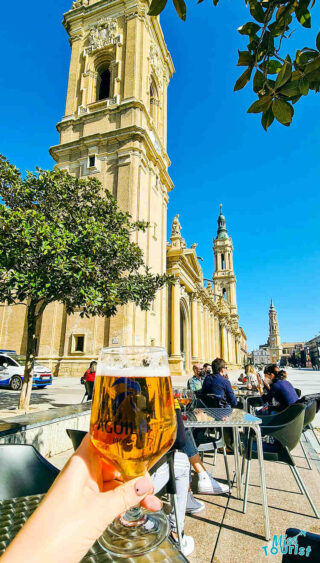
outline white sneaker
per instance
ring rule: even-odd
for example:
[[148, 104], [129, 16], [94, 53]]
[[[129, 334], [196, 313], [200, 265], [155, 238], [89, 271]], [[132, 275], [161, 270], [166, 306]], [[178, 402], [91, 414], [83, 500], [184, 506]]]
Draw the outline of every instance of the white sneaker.
[[182, 543], [181, 550], [184, 556], [187, 557], [194, 551], [194, 540], [192, 536], [188, 536], [184, 535], [182, 541]]
[[[194, 540], [192, 536], [186, 536], [183, 532], [182, 540], [181, 551], [185, 557], [186, 557], [191, 554], [194, 550]], [[178, 545], [178, 541], [176, 539], [171, 536], [171, 538], [175, 545]]]
[[186, 508], [186, 514], [194, 514], [203, 511], [205, 508], [205, 504], [204, 502], [194, 498], [193, 494], [190, 490], [188, 493]]
[[207, 473], [207, 478], [198, 480], [198, 494], [206, 494], [219, 495], [226, 494], [230, 492], [229, 486], [219, 482], [214, 479], [211, 475]]

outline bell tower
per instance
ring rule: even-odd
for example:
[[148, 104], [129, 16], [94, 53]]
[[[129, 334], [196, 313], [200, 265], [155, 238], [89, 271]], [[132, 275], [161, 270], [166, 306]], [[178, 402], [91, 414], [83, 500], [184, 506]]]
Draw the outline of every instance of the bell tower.
[[[100, 180], [104, 188], [110, 190], [122, 210], [129, 212], [134, 220], [145, 220], [151, 224], [146, 233], [133, 233], [133, 240], [143, 249], [145, 262], [154, 274], [166, 272], [166, 239], [168, 192], [174, 187], [167, 171], [170, 163], [167, 153], [167, 88], [174, 69], [171, 57], [166, 45], [158, 17], [148, 17], [148, 2], [141, 0], [74, 0], [71, 10], [64, 14], [63, 24], [69, 36], [71, 55], [65, 114], [57, 126], [60, 137], [59, 144], [51, 148], [50, 152], [60, 169], [65, 169], [79, 178], [84, 178], [93, 175]], [[166, 322], [167, 306], [166, 289], [157, 293], [151, 312], [143, 312], [131, 303], [121, 308], [116, 316], [111, 318], [101, 335], [94, 319], [88, 320], [76, 319], [76, 330], [70, 318], [66, 327], [66, 341], [85, 323], [86, 354], [95, 356], [102, 345], [166, 345]], [[69, 355], [67, 341], [64, 346], [64, 354]]]
[[271, 363], [276, 363], [280, 360], [282, 353], [282, 349], [281, 345], [279, 329], [277, 317], [277, 313], [273, 303], [272, 298], [269, 310], [269, 333], [268, 344], [270, 351], [270, 359]]
[[213, 277], [215, 294], [221, 296], [229, 306], [231, 315], [238, 319], [237, 312], [236, 289], [236, 278], [233, 269], [233, 246], [232, 241], [227, 232], [225, 216], [222, 213], [222, 204], [220, 204], [220, 214], [218, 218], [218, 226], [217, 235], [213, 242], [214, 262], [215, 269]]

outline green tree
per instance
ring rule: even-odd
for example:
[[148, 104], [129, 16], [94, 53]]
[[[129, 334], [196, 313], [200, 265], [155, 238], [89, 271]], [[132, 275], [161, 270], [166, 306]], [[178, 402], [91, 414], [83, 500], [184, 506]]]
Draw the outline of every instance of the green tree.
[[81, 307], [82, 316], [110, 316], [115, 314], [118, 307], [130, 301], [144, 309], [148, 308], [157, 290], [170, 280], [166, 275], [153, 275], [145, 265], [141, 248], [132, 241], [132, 232], [145, 231], [149, 225], [142, 221], [133, 221], [129, 214], [119, 210], [116, 201], [97, 179], [78, 179], [59, 169], [51, 171], [37, 169], [36, 173], [28, 172], [24, 179], [17, 168], [0, 155], [0, 196], [4, 202], [0, 207], [0, 302], [10, 305], [24, 304], [26, 308], [27, 326], [26, 360], [23, 384], [18, 408], [28, 409], [32, 385], [32, 375], [35, 353], [35, 333], [37, 320], [43, 313], [48, 304], [57, 301], [64, 304], [69, 315]]
[[[294, 104], [299, 101], [302, 96], [308, 95], [311, 89], [318, 94], [320, 87], [320, 33], [317, 34], [315, 47], [304, 47], [297, 50], [294, 56], [284, 52], [284, 39], [288, 39], [295, 30], [294, 25], [299, 24], [306, 28], [311, 28], [311, 18], [310, 9], [315, 5], [315, 0], [244, 0], [249, 7], [252, 20], [245, 23], [238, 29], [239, 33], [248, 38], [247, 50], [239, 50], [238, 66], [246, 67], [234, 86], [235, 91], [242, 89], [250, 82], [258, 99], [249, 107], [248, 113], [262, 113], [261, 122], [266, 131], [275, 119], [286, 127], [291, 124], [294, 113]], [[152, 0], [149, 11], [149, 15], [156, 16], [161, 13], [167, 4], [167, 0]], [[185, 20], [187, 11], [185, 0], [172, 0], [180, 19]], [[220, 0], [213, 0], [216, 7]], [[198, 0], [199, 4], [204, 0]]]

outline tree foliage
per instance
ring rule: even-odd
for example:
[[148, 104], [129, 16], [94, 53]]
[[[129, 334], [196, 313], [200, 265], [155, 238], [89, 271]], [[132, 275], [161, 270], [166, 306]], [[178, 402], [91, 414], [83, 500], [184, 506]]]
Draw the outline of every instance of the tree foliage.
[[148, 308], [156, 293], [169, 279], [166, 275], [153, 275], [145, 265], [142, 250], [132, 239], [134, 231], [144, 231], [149, 227], [146, 222], [132, 220], [129, 214], [119, 210], [116, 201], [97, 179], [78, 179], [59, 169], [51, 171], [37, 169], [36, 173], [29, 172], [23, 179], [19, 170], [0, 155], [0, 195], [4, 202], [0, 207], [0, 301], [9, 305], [24, 304], [27, 308], [27, 323], [28, 327], [26, 371], [23, 384], [21, 405], [26, 406], [26, 385], [31, 392], [33, 358], [35, 354], [35, 334], [36, 322], [48, 304], [57, 301], [64, 304], [68, 315], [80, 308], [82, 316], [110, 316], [115, 314], [118, 307], [130, 301], [144, 309]]
[[[294, 56], [284, 53], [284, 40], [292, 35], [296, 23], [306, 28], [311, 28], [311, 11], [316, 0], [244, 0], [249, 9], [252, 19], [241, 26], [238, 30], [240, 34], [247, 37], [248, 42], [246, 50], [239, 50], [238, 66], [246, 67], [236, 82], [234, 87], [235, 91], [242, 89], [250, 82], [258, 99], [249, 107], [248, 113], [262, 113], [261, 122], [266, 131], [275, 119], [280, 123], [287, 126], [291, 124], [294, 113], [294, 105], [311, 90], [318, 93], [320, 88], [320, 33], [316, 36], [315, 46], [298, 49]], [[149, 12], [150, 16], [157, 16], [165, 7], [168, 0], [152, 0]], [[177, 13], [181, 19], [186, 20], [186, 5], [184, 0], [173, 0]], [[217, 5], [220, 0], [213, 0], [213, 5]]]

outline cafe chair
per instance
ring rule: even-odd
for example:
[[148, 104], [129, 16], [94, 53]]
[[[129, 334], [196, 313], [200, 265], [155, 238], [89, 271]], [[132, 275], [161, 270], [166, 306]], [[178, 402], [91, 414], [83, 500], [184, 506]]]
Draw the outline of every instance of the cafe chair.
[[[193, 432], [198, 451], [202, 461], [205, 453], [213, 452], [213, 465], [216, 465], [216, 456], [218, 449], [222, 450], [228, 484], [231, 489], [232, 486], [228, 464], [227, 447], [224, 436], [225, 432], [223, 433], [221, 428], [214, 429], [210, 428], [205, 428], [203, 429], [194, 429]], [[198, 394], [194, 408], [207, 408], [212, 410], [212, 413], [220, 419], [231, 414], [232, 408], [228, 405], [225, 407], [221, 407], [221, 397], [211, 394], [204, 395]]]
[[[287, 538], [295, 538], [295, 544], [299, 547], [294, 548], [283, 554], [282, 563], [300, 563], [304, 561], [310, 563], [319, 563], [320, 559], [320, 535], [314, 533], [308, 532], [293, 528], [286, 529]], [[302, 550], [299, 548], [305, 548]]]
[[[304, 423], [304, 413], [305, 409], [304, 405], [295, 403], [283, 411], [275, 415], [265, 416], [260, 416], [262, 423], [260, 427], [263, 441], [263, 454], [264, 460], [268, 461], [283, 462], [289, 466], [302, 494], [306, 496], [314, 512], [316, 518], [320, 518], [319, 514], [297, 470], [295, 461], [290, 452], [299, 444]], [[252, 431], [249, 431], [246, 437], [246, 445], [244, 454], [247, 461], [244, 496], [243, 507], [243, 513], [246, 513], [250, 468], [251, 459], [257, 459], [256, 443]]]
[[0, 444], [0, 500], [7, 500], [18, 497], [28, 496], [46, 493], [59, 473], [59, 470], [46, 460], [32, 445], [20, 444]]
[[263, 406], [263, 401], [262, 397], [254, 396], [250, 397], [249, 395], [246, 400], [246, 409], [248, 413], [255, 415], [255, 409], [259, 407]]
[[[308, 440], [306, 432], [310, 429], [312, 432], [312, 422], [316, 416], [317, 408], [317, 401], [313, 400], [305, 403], [304, 421], [302, 433], [305, 439]], [[311, 471], [313, 466], [311, 466], [308, 454], [304, 444], [302, 440], [300, 440], [300, 444], [309, 468]]]
[[[299, 402], [301, 402], [304, 404], [308, 402], [315, 401], [316, 403], [316, 414], [320, 409], [320, 393], [313, 393], [315, 394], [310, 394], [306, 395], [299, 400]], [[320, 446], [320, 442], [318, 437], [315, 432], [315, 430], [312, 423], [313, 419], [304, 427], [304, 432], [308, 431], [309, 429], [312, 433], [314, 438], [318, 445], [319, 446]]]
[[297, 388], [294, 388], [299, 398], [301, 397], [302, 393], [301, 389]]
[[84, 382], [85, 388], [85, 392], [81, 402], [82, 404], [87, 396], [87, 398], [86, 400], [88, 401], [92, 400], [93, 390], [94, 386], [94, 382], [90, 381], [86, 381]]
[[71, 440], [74, 450], [76, 450], [80, 445], [83, 439], [87, 433], [86, 431], [74, 429], [66, 429], [66, 432], [68, 436]]

